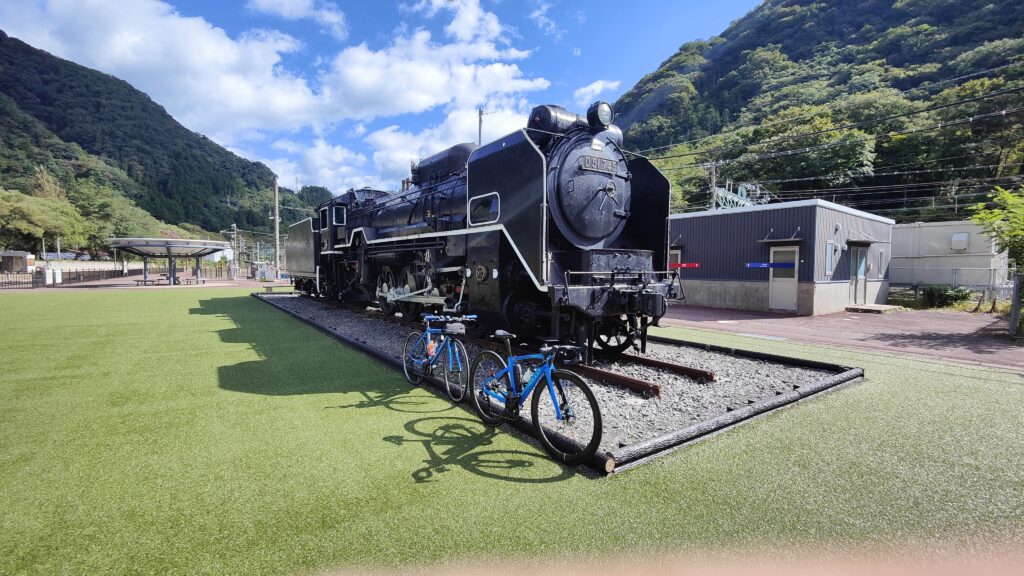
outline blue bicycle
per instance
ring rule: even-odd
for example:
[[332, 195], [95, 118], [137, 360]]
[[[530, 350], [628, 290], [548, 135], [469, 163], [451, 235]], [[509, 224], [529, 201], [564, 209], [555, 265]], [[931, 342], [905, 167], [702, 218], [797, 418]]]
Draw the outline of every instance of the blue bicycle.
[[[469, 359], [465, 347], [456, 336], [465, 333], [465, 322], [476, 321], [477, 315], [450, 316], [422, 314], [425, 327], [423, 332], [411, 332], [407, 338], [403, 352], [403, 367], [406, 378], [412, 385], [418, 385], [428, 376], [433, 374], [434, 368], [440, 360], [443, 369], [443, 376], [447, 393], [453, 402], [459, 403], [464, 397], [469, 385]], [[432, 324], [442, 325], [434, 328]]]
[[[505, 341], [508, 352], [507, 362], [495, 352], [486, 350], [475, 356], [471, 369], [472, 401], [482, 421], [494, 427], [504, 420], [515, 420], [532, 392], [531, 412], [536, 435], [544, 447], [556, 460], [569, 464], [579, 464], [590, 458], [596, 451], [600, 443], [602, 432], [602, 421], [596, 397], [581, 377], [571, 371], [555, 368], [556, 359], [565, 364], [571, 364], [579, 361], [579, 349], [575, 346], [547, 343], [535, 354], [513, 356], [510, 341], [515, 335], [499, 329], [492, 338]], [[530, 375], [524, 385], [523, 371]], [[534, 393], [543, 384], [542, 389]]]

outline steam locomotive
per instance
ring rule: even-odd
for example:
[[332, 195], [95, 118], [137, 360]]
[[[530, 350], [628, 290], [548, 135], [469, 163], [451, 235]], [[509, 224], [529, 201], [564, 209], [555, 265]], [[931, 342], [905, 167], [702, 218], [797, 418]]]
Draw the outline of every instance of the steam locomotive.
[[533, 108], [527, 126], [486, 145], [459, 144], [414, 164], [402, 191], [351, 190], [319, 206], [317, 216], [290, 226], [286, 243], [287, 266], [297, 290], [328, 299], [374, 304], [386, 313], [413, 317], [425, 308], [478, 314], [481, 329], [507, 329], [526, 339], [568, 342], [620, 353], [631, 346], [646, 349], [647, 328], [665, 314], [668, 299], [682, 297], [675, 273], [666, 270], [669, 182], [647, 159], [623, 152], [621, 130], [612, 123], [612, 108], [607, 102], [596, 102], [583, 117], [551, 104]]

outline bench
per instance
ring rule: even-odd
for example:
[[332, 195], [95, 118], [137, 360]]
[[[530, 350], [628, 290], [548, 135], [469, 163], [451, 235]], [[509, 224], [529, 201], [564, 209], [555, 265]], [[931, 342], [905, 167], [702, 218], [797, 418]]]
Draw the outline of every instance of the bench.
[[204, 278], [184, 278], [183, 280], [186, 285], [199, 284], [205, 284], [206, 279]]
[[139, 279], [135, 280], [137, 286], [144, 285], [156, 285], [160, 282], [158, 280], [150, 279]]

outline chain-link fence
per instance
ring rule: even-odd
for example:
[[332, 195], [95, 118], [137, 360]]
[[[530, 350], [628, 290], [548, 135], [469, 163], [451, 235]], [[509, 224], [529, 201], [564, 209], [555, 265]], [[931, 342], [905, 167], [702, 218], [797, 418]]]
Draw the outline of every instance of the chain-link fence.
[[1009, 321], [1009, 329], [1011, 336], [1020, 337], [1024, 337], [1024, 274], [1016, 274], [1013, 280], [1013, 290]]
[[896, 287], [903, 286], [915, 287], [920, 286], [947, 286], [953, 288], [967, 288], [973, 291], [986, 292], [989, 298], [1007, 299], [1010, 295], [1015, 270], [1006, 268], [933, 268], [911, 267], [889, 267], [890, 286]]

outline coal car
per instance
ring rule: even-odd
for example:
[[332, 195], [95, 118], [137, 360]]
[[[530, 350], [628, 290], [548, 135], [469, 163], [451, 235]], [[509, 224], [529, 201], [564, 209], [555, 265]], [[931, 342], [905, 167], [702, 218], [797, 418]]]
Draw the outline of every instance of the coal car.
[[645, 347], [647, 328], [665, 313], [668, 299], [682, 297], [674, 273], [666, 271], [669, 182], [646, 158], [624, 152], [621, 130], [612, 123], [611, 105], [598, 101], [582, 116], [553, 105], [537, 106], [531, 113], [526, 127], [480, 147], [470, 144], [457, 145], [416, 163], [402, 191], [351, 190], [321, 205], [316, 216], [291, 226], [286, 244], [287, 258], [296, 287], [303, 292], [328, 299], [373, 304], [385, 312], [414, 316], [425, 308], [475, 313], [482, 329], [506, 329], [525, 339], [552, 339], [620, 352], [631, 346]]

